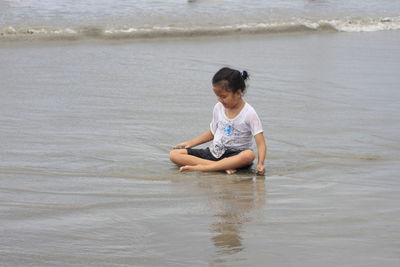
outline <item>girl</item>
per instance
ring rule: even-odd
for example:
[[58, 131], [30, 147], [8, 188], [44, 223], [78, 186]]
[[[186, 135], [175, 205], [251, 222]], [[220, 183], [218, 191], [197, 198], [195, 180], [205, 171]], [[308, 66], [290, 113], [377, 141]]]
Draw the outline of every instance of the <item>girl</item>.
[[[247, 103], [243, 99], [243, 95], [246, 89], [245, 81], [249, 77], [246, 71], [241, 72], [230, 68], [221, 68], [214, 76], [212, 80], [213, 90], [216, 95], [219, 102], [215, 106], [213, 112], [213, 118], [210, 125], [210, 129], [193, 139], [176, 145], [170, 153], [170, 158], [172, 162], [181, 166], [180, 171], [198, 170], [203, 171], [214, 171], [223, 170], [230, 174], [235, 173], [237, 169], [250, 166], [255, 158], [255, 154], [251, 149], [253, 135], [257, 145], [258, 151], [258, 158], [257, 169], [259, 174], [265, 174], [264, 162], [267, 150], [261, 122], [255, 110]], [[210, 141], [213, 141], [211, 145], [204, 149], [194, 149], [193, 147]]]

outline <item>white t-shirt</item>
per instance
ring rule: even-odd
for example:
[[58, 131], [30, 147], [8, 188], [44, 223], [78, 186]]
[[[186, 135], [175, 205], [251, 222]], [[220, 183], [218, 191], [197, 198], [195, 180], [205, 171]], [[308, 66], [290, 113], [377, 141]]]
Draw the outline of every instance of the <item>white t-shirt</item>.
[[243, 150], [250, 149], [253, 143], [253, 137], [259, 133], [263, 132], [262, 125], [260, 120], [256, 112], [252, 106], [246, 103], [238, 115], [234, 119], [229, 119], [226, 115], [224, 106], [219, 102], [214, 106], [212, 123], [210, 125], [211, 132], [213, 133], [214, 137], [213, 141], [209, 148], [214, 157], [219, 158], [224, 154], [227, 149], [243, 151]]

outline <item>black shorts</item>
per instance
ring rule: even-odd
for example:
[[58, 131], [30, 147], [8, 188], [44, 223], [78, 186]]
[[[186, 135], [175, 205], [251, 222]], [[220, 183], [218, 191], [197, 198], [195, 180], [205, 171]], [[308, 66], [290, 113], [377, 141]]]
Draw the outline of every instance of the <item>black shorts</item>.
[[208, 147], [203, 149], [187, 148], [187, 150], [188, 154], [193, 156], [208, 160], [217, 161], [221, 160], [221, 159], [234, 156], [240, 153], [242, 151], [236, 150], [228, 150], [219, 158], [214, 157], [211, 152], [209, 148]]

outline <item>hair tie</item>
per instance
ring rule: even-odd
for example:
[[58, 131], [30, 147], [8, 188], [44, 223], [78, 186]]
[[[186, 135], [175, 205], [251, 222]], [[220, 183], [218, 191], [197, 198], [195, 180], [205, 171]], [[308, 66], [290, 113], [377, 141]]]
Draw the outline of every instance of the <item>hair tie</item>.
[[241, 71], [239, 71], [241, 76], [243, 80], [247, 80], [248, 76], [248, 75], [247, 71], [243, 70]]

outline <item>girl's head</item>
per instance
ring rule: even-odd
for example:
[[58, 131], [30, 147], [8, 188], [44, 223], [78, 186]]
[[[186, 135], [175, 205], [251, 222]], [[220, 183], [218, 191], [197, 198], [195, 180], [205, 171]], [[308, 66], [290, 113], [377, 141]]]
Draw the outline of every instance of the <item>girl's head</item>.
[[239, 104], [242, 100], [242, 94], [246, 91], [246, 86], [245, 82], [248, 78], [248, 73], [245, 71], [240, 72], [240, 71], [232, 69], [226, 67], [219, 70], [214, 76], [212, 80], [213, 88], [214, 92], [217, 96], [218, 100], [227, 108], [233, 108]]
[[248, 78], [249, 77], [247, 72], [245, 71], [240, 72], [242, 71], [235, 70], [227, 67], [223, 67], [225, 68], [220, 69], [214, 76], [212, 80], [213, 87], [218, 87], [225, 90], [230, 91], [234, 93], [240, 91], [244, 93], [246, 89], [246, 85], [245, 82]]

